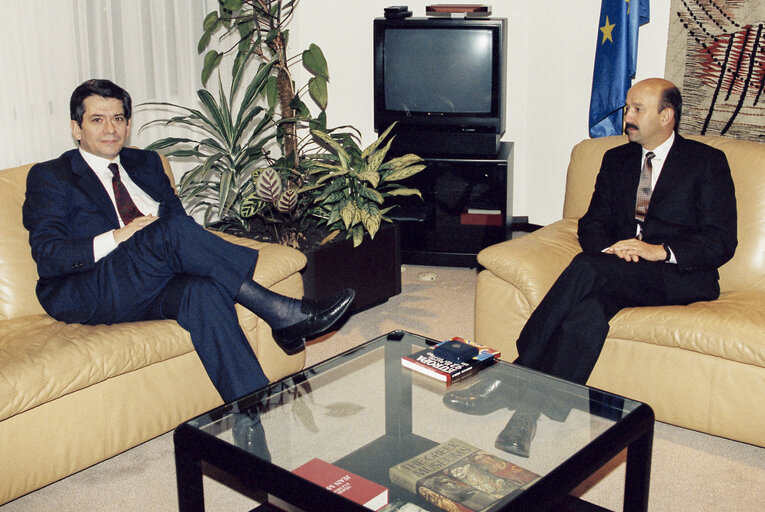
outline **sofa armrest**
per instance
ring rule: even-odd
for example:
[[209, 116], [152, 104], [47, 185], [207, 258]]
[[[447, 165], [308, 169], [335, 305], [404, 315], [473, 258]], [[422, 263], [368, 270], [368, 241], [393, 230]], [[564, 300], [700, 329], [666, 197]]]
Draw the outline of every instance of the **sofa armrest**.
[[[303, 298], [303, 282], [300, 273], [307, 261], [305, 255], [296, 249], [283, 245], [263, 242], [214, 231], [212, 232], [230, 242], [259, 250], [259, 255], [253, 278], [258, 283], [274, 292], [296, 298]], [[240, 324], [267, 377], [273, 382], [303, 369], [305, 362], [305, 351], [289, 356], [279, 347], [273, 339], [270, 326], [244, 307], [236, 305]]]
[[581, 250], [576, 233], [578, 220], [570, 218], [558, 221], [526, 235], [485, 248], [478, 255], [478, 262], [497, 277], [516, 287], [526, 298], [532, 307], [537, 306], [557, 278], [571, 261]]

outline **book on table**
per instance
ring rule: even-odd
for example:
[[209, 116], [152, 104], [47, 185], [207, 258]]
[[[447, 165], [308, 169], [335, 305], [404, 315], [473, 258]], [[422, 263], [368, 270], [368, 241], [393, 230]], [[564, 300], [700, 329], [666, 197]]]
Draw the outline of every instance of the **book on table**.
[[475, 512], [486, 510], [502, 499], [517, 493], [535, 481], [539, 475], [502, 458], [473, 446], [461, 440], [453, 438], [419, 455], [390, 468], [389, 475], [391, 482], [441, 508], [452, 511]]
[[[491, 364], [500, 356], [500, 352], [494, 349], [458, 337], [454, 337], [449, 340], [441, 342], [432, 347], [420, 350], [410, 355], [401, 357], [401, 363], [405, 367], [448, 384], [473, 374]], [[467, 348], [473, 349], [472, 357], [463, 357]], [[461, 346], [454, 349], [450, 348], [458, 345]]]
[[[386, 506], [389, 498], [387, 488], [344, 469], [318, 458], [314, 458], [291, 472], [350, 500], [362, 505], [369, 509], [377, 511]], [[269, 495], [269, 503], [287, 512], [304, 512], [300, 509], [272, 495]]]

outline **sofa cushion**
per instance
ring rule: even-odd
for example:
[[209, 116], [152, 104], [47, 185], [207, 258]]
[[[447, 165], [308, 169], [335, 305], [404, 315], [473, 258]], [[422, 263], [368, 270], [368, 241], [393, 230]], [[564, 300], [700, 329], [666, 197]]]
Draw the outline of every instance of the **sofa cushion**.
[[[171, 320], [90, 326], [58, 322], [43, 313], [4, 320], [0, 329], [0, 420], [111, 377], [132, 371], [194, 350], [188, 333]], [[260, 253], [254, 278], [265, 287], [270, 287], [299, 271], [305, 265], [305, 255], [295, 250], [281, 245], [271, 244], [220, 234], [223, 238], [259, 249]]]
[[31, 315], [4, 321], [0, 335], [0, 420], [4, 419], [66, 394], [79, 390], [113, 376], [129, 372], [194, 350], [189, 334], [171, 320], [90, 326], [58, 322], [45, 315]]
[[32, 257], [27, 232], [22, 223], [22, 209], [26, 188], [26, 177], [31, 165], [24, 166], [0, 171], [0, 218], [2, 222], [0, 229], [0, 321], [25, 315], [41, 314], [44, 312], [35, 294], [35, 288], [37, 280], [37, 269]]
[[679, 348], [754, 366], [765, 367], [765, 310], [761, 307], [765, 302], [765, 292], [755, 291], [724, 292], [716, 301], [698, 302], [685, 306], [639, 307], [622, 309], [610, 322], [608, 337]]

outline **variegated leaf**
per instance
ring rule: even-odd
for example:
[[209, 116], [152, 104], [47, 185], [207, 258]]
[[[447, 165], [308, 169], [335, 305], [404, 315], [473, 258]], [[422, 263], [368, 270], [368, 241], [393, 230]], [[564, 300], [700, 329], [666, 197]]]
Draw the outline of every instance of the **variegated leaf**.
[[392, 172], [384, 176], [382, 181], [386, 182], [403, 180], [416, 174], [425, 169], [426, 165], [422, 164], [420, 165], [414, 165], [398, 170]]
[[282, 213], [289, 213], [294, 210], [297, 205], [298, 201], [298, 195], [296, 191], [292, 189], [288, 189], [283, 193], [275, 203], [277, 210]]
[[240, 213], [242, 217], [247, 218], [251, 217], [255, 215], [265, 207], [265, 203], [257, 197], [257, 196], [254, 192], [243, 199], [240, 209]]
[[417, 189], [407, 188], [397, 188], [399, 189], [394, 189], [387, 192], [388, 195], [393, 196], [411, 196], [416, 195], [422, 198], [421, 192]]
[[262, 199], [271, 203], [275, 203], [281, 195], [283, 190], [281, 178], [278, 173], [271, 167], [262, 169], [258, 173], [255, 185], [257, 195]]
[[346, 228], [350, 228], [356, 220], [359, 214], [358, 209], [354, 203], [348, 201], [340, 212], [340, 216]]
[[358, 178], [368, 182], [375, 188], [379, 185], [380, 179], [380, 175], [376, 171], [368, 170], [358, 174]]

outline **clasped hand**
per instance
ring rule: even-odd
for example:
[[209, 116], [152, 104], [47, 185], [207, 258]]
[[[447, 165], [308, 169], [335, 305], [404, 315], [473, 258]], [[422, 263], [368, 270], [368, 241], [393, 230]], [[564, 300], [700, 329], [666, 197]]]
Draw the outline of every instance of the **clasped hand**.
[[611, 246], [602, 251], [607, 254], [613, 254], [626, 261], [637, 262], [642, 258], [647, 261], [664, 261], [666, 257], [666, 251], [662, 245], [649, 244], [640, 240], [635, 238], [618, 241]]
[[158, 217], [152, 215], [149, 215], [136, 218], [127, 225], [113, 231], [113, 236], [116, 243], [118, 244], [127, 240], [134, 235], [134, 234], [158, 219]]

